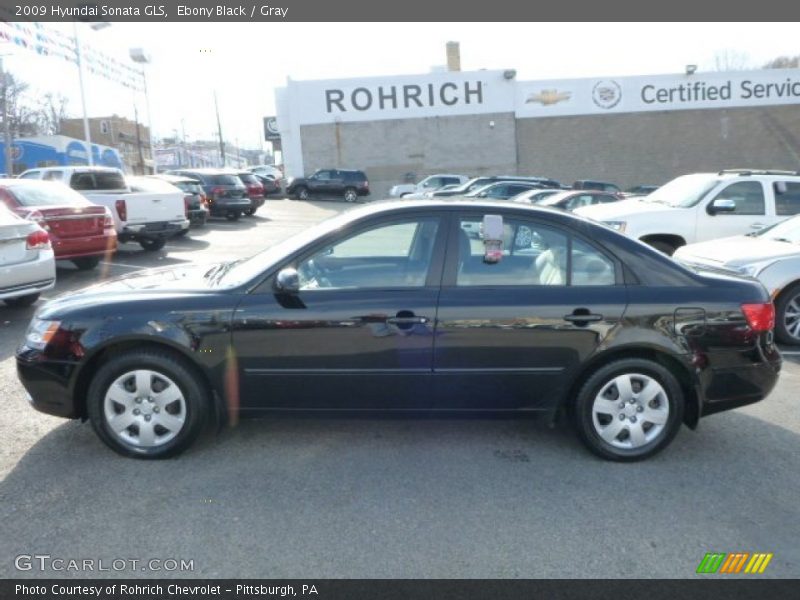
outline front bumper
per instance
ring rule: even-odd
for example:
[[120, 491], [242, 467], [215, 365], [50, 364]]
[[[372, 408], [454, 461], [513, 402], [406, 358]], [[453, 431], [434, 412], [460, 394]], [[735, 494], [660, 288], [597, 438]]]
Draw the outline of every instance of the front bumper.
[[32, 407], [41, 412], [52, 415], [67, 418], [77, 418], [81, 416], [70, 389], [69, 383], [78, 363], [62, 361], [41, 361], [37, 359], [42, 355], [35, 351], [22, 347], [17, 352], [16, 358], [18, 378], [28, 394], [28, 400]]

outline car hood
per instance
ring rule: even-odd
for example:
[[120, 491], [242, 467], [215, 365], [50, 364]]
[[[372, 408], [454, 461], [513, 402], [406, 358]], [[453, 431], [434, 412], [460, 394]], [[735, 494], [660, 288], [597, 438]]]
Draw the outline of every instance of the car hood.
[[578, 208], [574, 212], [579, 215], [584, 216], [597, 221], [604, 221], [623, 220], [629, 216], [644, 213], [651, 215], [658, 213], [671, 214], [677, 209], [668, 205], [652, 202], [646, 202], [636, 198]]
[[675, 258], [691, 263], [706, 264], [735, 268], [766, 261], [800, 256], [800, 246], [794, 244], [772, 240], [763, 237], [734, 236], [726, 238], [688, 245], [680, 248], [675, 252]]
[[102, 304], [111, 304], [119, 302], [127, 302], [141, 298], [150, 298], [212, 292], [220, 289], [211, 278], [203, 277], [208, 271], [218, 265], [212, 264], [183, 267], [171, 267], [142, 270], [75, 291], [65, 293], [47, 302], [40, 311], [43, 315]]

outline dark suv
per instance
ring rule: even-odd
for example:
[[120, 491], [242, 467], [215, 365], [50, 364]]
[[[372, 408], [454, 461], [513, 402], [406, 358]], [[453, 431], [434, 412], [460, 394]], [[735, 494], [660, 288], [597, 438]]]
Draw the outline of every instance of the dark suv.
[[223, 216], [230, 220], [237, 220], [252, 208], [252, 203], [248, 195], [247, 189], [243, 182], [232, 172], [220, 169], [179, 169], [167, 171], [168, 174], [185, 176], [200, 181], [208, 202], [211, 216]]
[[361, 170], [320, 169], [309, 177], [290, 179], [287, 188], [287, 195], [304, 200], [315, 194], [324, 195], [343, 195], [345, 202], [355, 202], [359, 196], [370, 195], [369, 184], [366, 174]]

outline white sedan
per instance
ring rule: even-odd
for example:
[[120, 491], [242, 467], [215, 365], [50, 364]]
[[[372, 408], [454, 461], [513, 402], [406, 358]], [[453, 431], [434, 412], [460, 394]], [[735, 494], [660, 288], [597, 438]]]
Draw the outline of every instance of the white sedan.
[[54, 254], [48, 233], [40, 227], [37, 223], [20, 218], [0, 204], [0, 299], [7, 305], [13, 307], [28, 306], [37, 300], [41, 292], [54, 287], [56, 274]]
[[747, 235], [736, 236], [683, 246], [677, 249], [673, 258], [691, 267], [721, 269], [755, 277], [765, 285], [774, 300], [776, 313], [775, 334], [779, 341], [786, 344], [800, 345], [800, 215]]

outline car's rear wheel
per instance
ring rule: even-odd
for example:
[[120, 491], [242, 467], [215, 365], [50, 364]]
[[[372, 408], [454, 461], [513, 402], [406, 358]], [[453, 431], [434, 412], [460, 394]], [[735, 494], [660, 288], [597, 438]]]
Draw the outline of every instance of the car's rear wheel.
[[165, 246], [166, 242], [166, 238], [160, 237], [156, 238], [144, 238], [139, 240], [140, 246], [146, 251], [151, 251], [149, 252], [157, 251], [161, 249]]
[[300, 200], [304, 200], [304, 201], [309, 199], [309, 189], [303, 186], [299, 186], [301, 187], [298, 187], [295, 193], [297, 198]]
[[90, 384], [87, 396], [87, 411], [95, 431], [104, 443], [120, 454], [141, 458], [164, 458], [178, 454], [187, 448], [201, 432], [206, 419], [210, 400], [207, 391], [200, 382], [200, 377], [183, 361], [168, 352], [144, 351], [128, 351], [116, 356], [101, 366]]
[[239, 220], [240, 216], [240, 212], [238, 211], [228, 211], [225, 216], [227, 220], [231, 221], [235, 221]]
[[100, 261], [100, 257], [96, 256], [89, 257], [85, 257], [75, 258], [71, 260], [76, 266], [80, 270], [91, 270], [97, 267]]
[[576, 428], [580, 438], [591, 451], [606, 459], [620, 461], [632, 461], [647, 458], [662, 450], [673, 440], [683, 420], [684, 398], [680, 384], [670, 370], [655, 362], [643, 359], [622, 359], [598, 368], [583, 384], [575, 400], [574, 417]]
[[5, 299], [4, 302], [7, 306], [14, 308], [22, 308], [30, 306], [37, 301], [40, 296], [39, 292], [18, 297]]
[[356, 202], [358, 196], [357, 192], [354, 188], [350, 187], [344, 190], [344, 201], [351, 203]]
[[252, 216], [255, 214], [256, 210], [257, 209], [252, 207], [244, 210], [244, 215], [248, 216]]
[[800, 282], [797, 282], [784, 290], [777, 299], [775, 306], [776, 312], [775, 335], [779, 342], [791, 345], [800, 345]]

